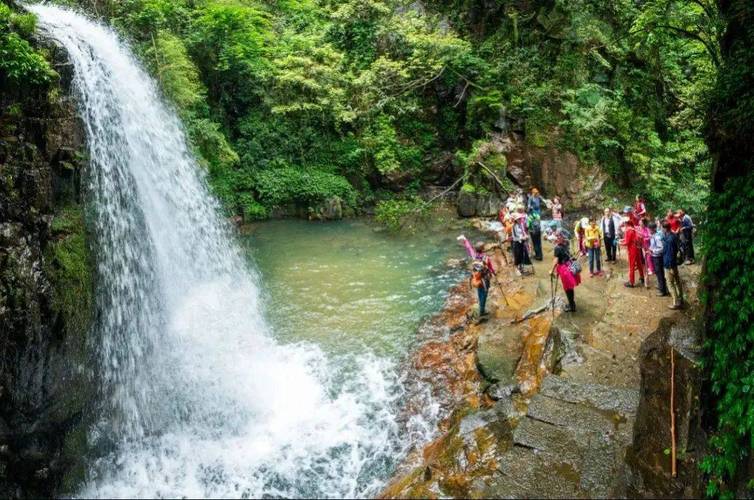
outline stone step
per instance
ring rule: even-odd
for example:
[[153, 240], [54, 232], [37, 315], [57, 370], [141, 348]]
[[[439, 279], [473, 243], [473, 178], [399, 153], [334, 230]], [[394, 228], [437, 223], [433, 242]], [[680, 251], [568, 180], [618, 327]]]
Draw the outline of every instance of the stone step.
[[544, 452], [519, 446], [515, 446], [500, 458], [497, 473], [482, 491], [485, 498], [585, 498], [590, 494], [581, 488], [581, 475], [577, 467], [577, 463], [555, 453]]
[[579, 383], [554, 375], [549, 375], [542, 382], [540, 393], [547, 396], [571, 403], [583, 403], [600, 410], [616, 412], [626, 416], [636, 414], [640, 397], [638, 389], [621, 388], [591, 383]]

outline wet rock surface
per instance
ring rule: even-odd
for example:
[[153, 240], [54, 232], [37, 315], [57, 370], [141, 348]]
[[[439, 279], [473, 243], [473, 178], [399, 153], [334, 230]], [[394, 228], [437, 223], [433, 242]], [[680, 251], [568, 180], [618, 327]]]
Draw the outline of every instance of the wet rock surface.
[[81, 420], [86, 405], [92, 398], [84, 356], [85, 337], [75, 335], [56, 306], [55, 297], [57, 282], [50, 277], [49, 248], [60, 236], [50, 224], [62, 203], [76, 203], [80, 194], [81, 169], [79, 152], [83, 149], [83, 134], [73, 101], [66, 90], [71, 78], [65, 54], [53, 44], [44, 42], [53, 66], [61, 76], [60, 85], [54, 84], [55, 92], [45, 89], [0, 87], [0, 201], [0, 382], [0, 493], [4, 496], [49, 496], [55, 494], [62, 483], [64, 474], [74, 466], [64, 449], [75, 445], [66, 433]]
[[[657, 331], [661, 321], [682, 319], [687, 313], [667, 310], [668, 300], [655, 297], [654, 289], [624, 289], [626, 269], [625, 260], [608, 266], [604, 275], [592, 278], [585, 271], [582, 285], [576, 289], [577, 314], [561, 314], [562, 301], [555, 299], [556, 311], [550, 310], [549, 262], [535, 264], [535, 273], [519, 278], [506, 268], [499, 275], [505, 295], [493, 289], [490, 320], [478, 325], [471, 322], [461, 329], [474, 331], [479, 382], [476, 387], [483, 392], [477, 406], [462, 406], [441, 430], [440, 437], [426, 448], [423, 457], [384, 492], [384, 497], [541, 497], [546, 498], [651, 495], [652, 489], [644, 489], [643, 476], [627, 474], [626, 453], [639, 439], [641, 448], [663, 451], [667, 444], [662, 435], [650, 430], [669, 417], [654, 405], [648, 412], [646, 392], [663, 389], [640, 381], [658, 378], [659, 372], [648, 376], [645, 360], [649, 348], [641, 346]], [[470, 466], [464, 457], [479, 452], [478, 446], [462, 436], [493, 433], [492, 428], [510, 428], [510, 432], [498, 432], [494, 447], [485, 448], [485, 464]], [[699, 266], [682, 269], [688, 295], [695, 299]], [[693, 346], [693, 342], [679, 339], [679, 345]], [[694, 395], [687, 395], [688, 407], [692, 407]], [[676, 492], [689, 497], [690, 490]], [[667, 495], [668, 491], [655, 490], [657, 494]], [[452, 486], [445, 478], [453, 476]], [[473, 298], [468, 308], [473, 311]]]

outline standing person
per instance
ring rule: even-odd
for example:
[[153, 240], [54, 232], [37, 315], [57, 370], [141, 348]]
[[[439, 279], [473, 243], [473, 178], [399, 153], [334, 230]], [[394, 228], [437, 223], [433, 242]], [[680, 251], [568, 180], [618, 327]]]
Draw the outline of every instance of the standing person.
[[[679, 239], [681, 227], [680, 221], [674, 212], [670, 208], [667, 212], [666, 219], [665, 219], [670, 225], [670, 232], [676, 235], [677, 247], [677, 252], [680, 253], [680, 244]], [[677, 260], [678, 259], [683, 257], [676, 256]]]
[[583, 256], [587, 256], [585, 234], [586, 229], [589, 224], [589, 219], [585, 217], [578, 220], [574, 228], [574, 235], [577, 239], [579, 255]]
[[631, 221], [635, 227], [639, 224], [639, 220], [636, 215], [633, 208], [628, 206], [624, 207], [623, 212], [624, 217]]
[[590, 275], [591, 277], [602, 274], [601, 265], [601, 248], [602, 232], [595, 219], [593, 217], [589, 219], [589, 225], [585, 231], [585, 236], [586, 246], [588, 251]]
[[668, 308], [673, 309], [680, 309], [684, 306], [684, 301], [682, 284], [678, 270], [678, 236], [672, 230], [671, 224], [666, 220], [663, 224], [663, 229], [665, 233], [663, 240], [664, 249], [663, 250], [663, 264], [665, 273], [673, 299], [673, 304]]
[[535, 213], [540, 216], [541, 212], [541, 209], [543, 201], [539, 193], [538, 189], [535, 187], [531, 189], [531, 194], [528, 200], [527, 205], [527, 212], [530, 214]]
[[677, 213], [677, 217], [680, 221], [680, 233], [682, 253], [685, 265], [690, 265], [694, 263], [694, 254], [693, 237], [694, 225], [691, 217], [681, 209]]
[[571, 259], [568, 247], [568, 242], [560, 230], [556, 235], [556, 245], [554, 249], [554, 254], [553, 265], [550, 273], [552, 277], [557, 274], [560, 277], [562, 285], [568, 300], [568, 305], [564, 312], [576, 312], [575, 293], [575, 287], [579, 285], [581, 281], [580, 274], [574, 274], [571, 270]]
[[647, 215], [646, 205], [643, 199], [640, 195], [636, 195], [635, 199], [634, 208], [634, 213], [637, 219], [641, 220], [643, 218]]
[[528, 229], [532, 244], [534, 256], [534, 260], [543, 261], [542, 246], [542, 242], [541, 219], [539, 213], [531, 213], [528, 217]]
[[552, 220], [556, 222], [559, 229], [562, 225], [563, 215], [563, 207], [559, 197], [554, 197], [553, 199], [551, 208], [552, 212]]
[[527, 248], [528, 240], [529, 237], [527, 233], [525, 221], [526, 217], [523, 213], [523, 206], [520, 211], [515, 213], [514, 216], [512, 231], [512, 246], [514, 259], [514, 263], [518, 276], [522, 275], [524, 270], [524, 265], [532, 265]]
[[472, 266], [471, 275], [469, 281], [470, 287], [476, 289], [479, 303], [479, 317], [486, 316], [486, 302], [489, 291], [491, 276], [495, 274], [495, 270], [490, 257], [484, 252], [484, 242], [480, 241], [473, 247], [464, 235], [460, 235], [457, 239], [464, 245], [467, 253], [472, 260]]
[[632, 220], [629, 219], [626, 223], [625, 235], [620, 244], [627, 247], [629, 272], [629, 281], [625, 283], [625, 287], [633, 288], [635, 285], [635, 271], [638, 270], [640, 278], [640, 284], [644, 286], [645, 282], [642, 249], [643, 242], [641, 237], [638, 233]]
[[681, 227], [680, 222], [673, 211], [669, 209], [667, 212], [665, 220], [670, 224], [670, 232], [677, 234], [679, 233]]
[[617, 232], [620, 225], [613, 216], [611, 209], [605, 208], [603, 212], [603, 216], [600, 221], [600, 229], [603, 235], [604, 239], [606, 254], [606, 262], [616, 262], [616, 244]]
[[645, 269], [647, 270], [647, 278], [654, 274], [654, 268], [650, 252], [649, 253], [651, 233], [649, 229], [649, 220], [646, 218], [642, 218], [640, 222], [639, 233], [642, 238], [642, 247], [644, 258]]
[[670, 296], [668, 289], [664, 269], [664, 232], [658, 229], [657, 222], [651, 222], [648, 227], [651, 234], [649, 250], [657, 280], [658, 297]]

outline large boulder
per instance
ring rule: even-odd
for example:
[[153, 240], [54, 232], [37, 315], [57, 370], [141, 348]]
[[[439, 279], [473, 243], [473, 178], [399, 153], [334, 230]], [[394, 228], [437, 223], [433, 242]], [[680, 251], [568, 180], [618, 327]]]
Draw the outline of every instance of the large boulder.
[[462, 190], [459, 193], [457, 200], [457, 208], [459, 216], [464, 217], [472, 217], [476, 215], [477, 205], [476, 195], [471, 192], [467, 192]]
[[[700, 345], [698, 328], [690, 320], [685, 319], [663, 320], [656, 331], [643, 342], [640, 355], [641, 375], [640, 399], [634, 428], [633, 443], [626, 452], [627, 493], [632, 496], [691, 498], [704, 496], [704, 482], [698, 462], [705, 453], [705, 437], [701, 423], [700, 397], [703, 381], [703, 374], [699, 357]], [[671, 375], [671, 350], [674, 357], [674, 393], [675, 429], [677, 456], [677, 474], [674, 478], [671, 473], [670, 391]]]
[[608, 177], [598, 166], [581, 162], [575, 154], [556, 146], [560, 141], [559, 132], [555, 130], [549, 134], [548, 145], [542, 146], [529, 144], [520, 133], [510, 131], [504, 134], [494, 134], [490, 141], [498, 144], [496, 150], [500, 150], [505, 155], [507, 164], [506, 173], [517, 185], [526, 189], [535, 186], [548, 198], [559, 196], [568, 210], [591, 209], [602, 205], [601, 191]]
[[476, 216], [485, 217], [491, 217], [496, 216], [503, 203], [499, 196], [493, 193], [481, 193], [469, 192], [463, 190], [459, 192], [456, 203], [459, 216], [464, 217], [472, 217]]

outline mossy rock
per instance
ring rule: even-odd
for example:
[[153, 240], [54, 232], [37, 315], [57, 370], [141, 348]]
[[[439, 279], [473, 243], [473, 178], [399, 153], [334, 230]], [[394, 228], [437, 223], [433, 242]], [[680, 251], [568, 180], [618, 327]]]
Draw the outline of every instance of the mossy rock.
[[57, 314], [61, 315], [65, 330], [68, 334], [84, 335], [88, 330], [92, 322], [94, 302], [93, 279], [93, 261], [88, 245], [87, 234], [81, 209], [78, 205], [70, 205], [58, 211], [54, 216], [50, 226], [51, 239], [45, 252], [45, 262], [46, 272], [53, 286], [53, 294], [52, 307]]

